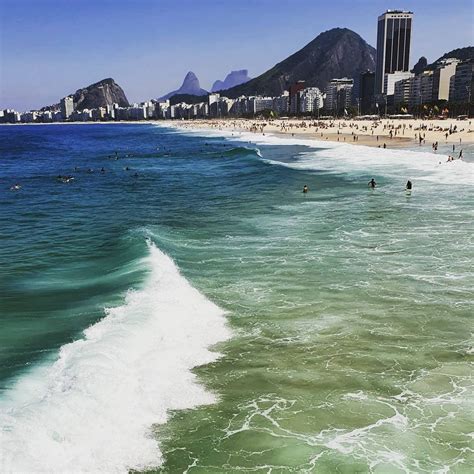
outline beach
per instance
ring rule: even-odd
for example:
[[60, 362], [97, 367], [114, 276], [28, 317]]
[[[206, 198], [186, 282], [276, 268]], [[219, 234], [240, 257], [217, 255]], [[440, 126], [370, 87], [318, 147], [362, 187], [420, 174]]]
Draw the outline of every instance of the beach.
[[[171, 122], [175, 126], [197, 128], [203, 128], [234, 132], [249, 132], [257, 134], [272, 134], [324, 141], [348, 143], [355, 145], [360, 145], [384, 148], [384, 143], [387, 148], [409, 147], [418, 146], [424, 150], [427, 146], [431, 147], [436, 142], [440, 145], [454, 145], [456, 151], [462, 149], [463, 145], [469, 145], [474, 143], [474, 119], [466, 120], [447, 119], [443, 120], [399, 119], [359, 120], [342, 119], [336, 120], [316, 120], [281, 119], [269, 120], [237, 119], [228, 118], [216, 120], [198, 120], [178, 122]], [[420, 134], [423, 138], [420, 145]]]
[[[316, 139], [310, 131], [278, 133], [279, 123], [251, 132], [256, 121], [172, 122], [0, 127], [0, 150], [2, 157], [0, 236], [0, 348], [0, 472], [142, 472], [206, 474], [210, 472], [470, 472], [474, 397], [472, 381], [473, 340], [467, 329], [472, 324], [474, 175], [470, 143], [462, 160], [446, 161], [452, 144], [441, 144], [436, 154], [427, 143], [382, 149]], [[68, 184], [57, 180], [58, 175], [73, 175]], [[414, 184], [411, 194], [404, 190], [408, 178]], [[21, 190], [10, 191], [11, 183], [21, 183]], [[465, 131], [452, 134], [457, 139], [470, 135]], [[374, 190], [367, 185], [372, 177], [378, 183]]]

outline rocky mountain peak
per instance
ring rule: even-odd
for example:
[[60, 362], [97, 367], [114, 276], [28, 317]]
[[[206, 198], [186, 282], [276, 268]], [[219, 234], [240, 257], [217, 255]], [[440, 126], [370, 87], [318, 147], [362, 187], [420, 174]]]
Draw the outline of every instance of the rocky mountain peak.
[[107, 78], [83, 88], [79, 89], [74, 93], [73, 98], [76, 110], [90, 109], [109, 106], [115, 103], [122, 107], [127, 107], [130, 105], [122, 88], [111, 78]]
[[186, 75], [180, 88], [162, 96], [159, 100], [165, 100], [175, 95], [187, 94], [200, 96], [207, 95], [209, 91], [203, 90], [200, 86], [199, 80], [193, 71], [189, 71]]

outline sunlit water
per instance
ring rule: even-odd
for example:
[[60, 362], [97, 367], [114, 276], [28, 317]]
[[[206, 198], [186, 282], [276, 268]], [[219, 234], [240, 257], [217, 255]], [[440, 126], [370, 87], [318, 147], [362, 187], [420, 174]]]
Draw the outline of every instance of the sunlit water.
[[[473, 292], [473, 164], [469, 146], [465, 152], [466, 160], [446, 163], [446, 156], [416, 151], [370, 149], [336, 144], [311, 144], [301, 140], [212, 132], [177, 131], [151, 125], [107, 125], [0, 127], [0, 426], [0, 472], [125, 472], [130, 469], [170, 472], [470, 472], [473, 468], [472, 314]], [[75, 180], [68, 184], [55, 180], [58, 174], [74, 174]], [[415, 184], [411, 196], [403, 191], [407, 178]], [[379, 185], [374, 191], [366, 186], [373, 176]], [[18, 192], [8, 190], [15, 182], [23, 186]], [[305, 196], [301, 191], [304, 183], [311, 189]]]

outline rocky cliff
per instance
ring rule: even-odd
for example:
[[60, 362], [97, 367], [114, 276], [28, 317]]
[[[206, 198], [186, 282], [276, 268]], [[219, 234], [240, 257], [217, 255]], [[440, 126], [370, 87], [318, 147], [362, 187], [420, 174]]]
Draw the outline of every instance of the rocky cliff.
[[90, 109], [107, 106], [116, 103], [120, 106], [123, 107], [129, 106], [129, 103], [122, 88], [112, 79], [112, 78], [108, 78], [81, 89], [77, 90], [73, 96], [76, 111], [77, 110]]

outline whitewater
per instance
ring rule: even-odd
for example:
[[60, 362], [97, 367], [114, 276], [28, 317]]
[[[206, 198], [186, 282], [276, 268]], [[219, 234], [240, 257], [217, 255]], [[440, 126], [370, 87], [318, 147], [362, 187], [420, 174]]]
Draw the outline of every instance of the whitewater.
[[129, 291], [122, 306], [106, 309], [104, 318], [84, 331], [84, 337], [61, 347], [57, 361], [51, 366], [38, 367], [22, 378], [0, 403], [0, 471], [4, 473], [25, 472], [124, 472], [158, 465], [161, 460], [159, 445], [153, 434], [153, 425], [165, 423], [171, 410], [184, 409], [215, 402], [215, 396], [200, 385], [191, 371], [193, 367], [214, 361], [219, 355], [208, 348], [230, 336], [223, 311], [192, 287], [180, 273], [173, 261], [148, 240], [148, 256], [139, 263], [150, 270], [143, 290]]

